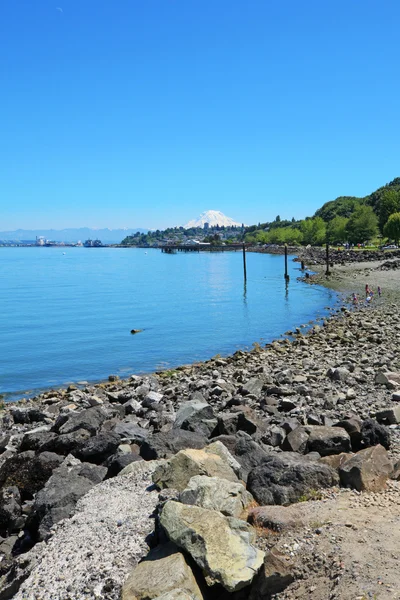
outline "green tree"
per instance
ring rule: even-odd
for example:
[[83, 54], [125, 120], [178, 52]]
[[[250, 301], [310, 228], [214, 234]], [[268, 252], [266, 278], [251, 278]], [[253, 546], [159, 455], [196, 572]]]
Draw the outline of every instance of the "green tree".
[[361, 205], [353, 213], [350, 217], [347, 224], [346, 229], [348, 241], [354, 243], [363, 243], [373, 238], [377, 234], [378, 226], [378, 220], [371, 206]]
[[400, 237], [400, 212], [397, 212], [390, 215], [387, 222], [384, 227], [383, 231], [384, 235], [389, 238], [394, 240], [396, 245], [400, 244], [399, 243]]
[[388, 189], [383, 192], [379, 201], [378, 208], [379, 229], [383, 233], [386, 224], [389, 218], [393, 213], [397, 213], [400, 208], [400, 192], [393, 189]]
[[319, 245], [323, 244], [326, 238], [326, 225], [321, 217], [316, 217], [312, 218], [308, 218], [300, 222], [300, 230], [303, 236], [303, 243], [307, 245]]
[[335, 243], [344, 243], [347, 239], [347, 234], [346, 227], [349, 219], [341, 216], [336, 216], [328, 223], [327, 228], [327, 235], [330, 242]]

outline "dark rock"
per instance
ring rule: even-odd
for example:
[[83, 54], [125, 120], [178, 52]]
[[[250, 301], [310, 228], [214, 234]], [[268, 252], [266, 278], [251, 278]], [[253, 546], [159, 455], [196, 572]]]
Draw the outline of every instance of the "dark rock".
[[313, 426], [307, 426], [306, 429], [308, 431], [309, 435], [307, 443], [307, 452], [317, 452], [322, 456], [326, 456], [330, 455], [350, 452], [351, 448], [350, 435], [342, 428], [337, 427]]
[[36, 456], [33, 451], [27, 451], [11, 457], [4, 463], [0, 469], [0, 486], [10, 487], [15, 486], [19, 489], [22, 499], [29, 499], [41, 489], [52, 474], [53, 470], [59, 466], [63, 459], [56, 454], [49, 452], [44, 452]]
[[262, 464], [251, 471], [248, 477], [247, 488], [260, 504], [279, 504], [286, 505], [297, 501], [303, 496], [315, 490], [332, 486], [338, 484], [338, 477], [334, 470], [327, 466], [311, 460], [307, 457], [294, 453], [268, 454]]
[[387, 425], [400, 424], [400, 406], [395, 407], [381, 410], [376, 413], [376, 420], [380, 423]]
[[240, 393], [243, 395], [250, 395], [248, 394], [254, 395], [257, 399], [260, 395], [263, 387], [263, 381], [257, 378], [252, 378], [244, 384], [240, 389]]
[[20, 451], [24, 452], [25, 451], [32, 450], [36, 452], [47, 449], [45, 445], [56, 437], [56, 433], [48, 431], [35, 431], [33, 432], [27, 432], [22, 439]]
[[310, 425], [317, 425], [317, 426], [321, 425], [321, 419], [318, 415], [310, 414], [307, 417], [307, 424]]
[[45, 442], [41, 448], [43, 450], [52, 451], [60, 455], [66, 456], [71, 453], [76, 453], [86, 442], [91, 436], [90, 432], [85, 429], [79, 429], [70, 433], [59, 435]]
[[220, 435], [234, 435], [237, 431], [238, 427], [238, 423], [239, 413], [232, 413], [223, 413], [218, 416], [218, 431]]
[[262, 434], [261, 438], [261, 442], [265, 444], [273, 447], [277, 447], [282, 445], [286, 437], [286, 433], [284, 429], [276, 425], [271, 425], [267, 430], [267, 431]]
[[350, 374], [349, 370], [344, 367], [339, 367], [335, 369], [334, 369], [329, 376], [335, 381], [341, 381], [345, 382], [348, 378]]
[[21, 499], [19, 491], [17, 487], [13, 486], [14, 487], [5, 487], [0, 490], [0, 535], [4, 537], [9, 535], [14, 529], [21, 515]]
[[349, 434], [351, 442], [352, 449], [356, 451], [361, 449], [361, 434], [362, 420], [354, 416], [347, 419], [345, 419], [334, 424], [333, 426], [342, 428]]
[[264, 425], [253, 410], [248, 407], [242, 407], [238, 412], [239, 414], [237, 426], [238, 431], [243, 431], [251, 435], [258, 431], [262, 431], [265, 429]]
[[0, 432], [0, 453], [3, 453], [6, 449], [10, 440], [10, 436], [11, 437], [9, 434], [1, 434]]
[[96, 485], [102, 481], [103, 481], [107, 473], [107, 468], [103, 466], [99, 466], [88, 463], [81, 463], [81, 465], [77, 471], [80, 477], [84, 477], [92, 482]]
[[[241, 464], [241, 476], [244, 481], [246, 481], [250, 471], [264, 462], [268, 458], [269, 454], [262, 449], [259, 445], [246, 434], [244, 432], [238, 434], [233, 456]], [[218, 438], [219, 439], [224, 443], [222, 439]]]
[[363, 422], [361, 429], [361, 444], [362, 448], [366, 448], [380, 444], [386, 449], [389, 449], [391, 444], [390, 437], [390, 433], [388, 429], [384, 426], [380, 424], [376, 421], [372, 419], [368, 419]]
[[133, 462], [141, 461], [143, 458], [137, 454], [132, 452], [127, 454], [115, 455], [107, 460], [106, 464], [108, 467], [107, 478], [115, 477], [117, 475], [127, 466]]
[[252, 584], [249, 600], [266, 600], [272, 596], [285, 590], [295, 579], [294, 574], [295, 566], [292, 560], [288, 561], [286, 555], [279, 552], [274, 546], [265, 556], [264, 563], [262, 567]]
[[177, 413], [175, 421], [173, 425], [173, 429], [180, 429], [195, 432], [206, 437], [210, 436], [216, 428], [217, 422], [213, 409], [207, 402], [199, 400], [192, 400], [182, 404]]
[[238, 439], [235, 435], [220, 435], [212, 439], [213, 442], [219, 441], [224, 444], [224, 445], [229, 451], [233, 456], [235, 453], [236, 446]]
[[115, 433], [101, 433], [88, 439], [80, 449], [75, 451], [74, 453], [80, 460], [96, 464], [102, 464], [107, 458], [115, 453], [120, 443], [120, 437]]
[[12, 408], [10, 411], [15, 424], [28, 424], [36, 422], [42, 422], [46, 420], [49, 415], [37, 408], [33, 407], [34, 408], [23, 409], [25, 408]]
[[43, 489], [40, 490], [35, 499], [32, 511], [27, 523], [27, 527], [36, 540], [44, 540], [49, 536], [53, 525], [59, 521], [72, 515], [77, 501], [97, 483], [103, 480], [107, 472], [106, 468], [93, 465], [82, 464], [78, 461], [72, 462], [67, 458], [61, 466], [55, 470]]
[[278, 410], [281, 412], [289, 412], [293, 410], [297, 407], [296, 403], [286, 398], [282, 398], [279, 403]]
[[283, 428], [287, 435], [288, 434], [300, 426], [300, 422], [297, 419], [293, 418], [287, 418], [287, 419], [280, 421], [279, 425]]
[[219, 415], [218, 418], [218, 430], [220, 435], [233, 435], [238, 431], [243, 431], [251, 435], [258, 431], [264, 430], [265, 428], [262, 422], [253, 410], [247, 406], [235, 406], [232, 412]]
[[206, 446], [207, 440], [204, 436], [197, 433], [180, 429], [173, 429], [168, 432], [160, 432], [156, 433], [143, 442], [140, 449], [140, 455], [146, 460], [151, 460], [159, 458], [169, 458], [181, 450], [189, 448], [201, 449]]
[[282, 450], [293, 452], [297, 452], [303, 454], [306, 452], [307, 444], [309, 436], [308, 432], [305, 427], [298, 427], [290, 432], [287, 436], [282, 445]]
[[163, 398], [163, 394], [153, 391], [149, 391], [149, 392], [145, 397], [142, 403], [143, 407], [151, 409], [156, 409], [157, 407], [160, 403]]
[[133, 422], [127, 421], [124, 421], [117, 423], [113, 429], [113, 432], [118, 435], [121, 441], [125, 441], [128, 443], [136, 443], [140, 445], [148, 438], [150, 434], [149, 430], [143, 428]]
[[101, 406], [95, 406], [81, 411], [77, 413], [73, 413], [69, 415], [65, 423], [63, 423], [57, 430], [57, 422], [53, 429], [61, 434], [66, 434], [71, 433], [79, 429], [86, 429], [91, 435], [95, 435], [100, 428], [102, 424], [108, 417], [107, 411]]

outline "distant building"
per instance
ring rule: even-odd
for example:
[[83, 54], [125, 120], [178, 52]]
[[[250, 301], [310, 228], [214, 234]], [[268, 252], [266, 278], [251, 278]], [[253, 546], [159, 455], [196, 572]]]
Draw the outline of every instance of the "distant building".
[[45, 246], [46, 243], [46, 239], [42, 236], [36, 236], [36, 243], [35, 241], [36, 246]]
[[209, 224], [210, 223], [206, 222], [204, 224], [204, 230], [207, 231], [209, 230]]
[[98, 239], [94, 240], [89, 239], [85, 241], [84, 246], [85, 247], [102, 247], [102, 242], [99, 240]]

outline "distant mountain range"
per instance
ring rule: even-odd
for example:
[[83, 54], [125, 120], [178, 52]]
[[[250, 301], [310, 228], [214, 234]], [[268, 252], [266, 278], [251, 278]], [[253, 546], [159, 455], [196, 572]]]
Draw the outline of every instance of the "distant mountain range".
[[44, 229], [30, 230], [20, 229], [13, 231], [0, 231], [0, 240], [10, 241], [34, 240], [38, 236], [42, 236], [51, 241], [75, 243], [79, 241], [83, 242], [88, 239], [99, 239], [104, 243], [120, 243], [128, 234], [138, 232], [143, 233], [147, 233], [149, 229], [135, 228], [111, 229], [107, 228], [101, 229], [96, 229], [85, 227], [80, 228], [69, 228], [60, 230], [50, 229]]
[[241, 227], [242, 223], [235, 222], [232, 218], [228, 217], [219, 211], [209, 210], [204, 212], [196, 219], [190, 221], [183, 226], [186, 229], [197, 227], [204, 227], [204, 223], [208, 223], [210, 227], [221, 226], [237, 226]]

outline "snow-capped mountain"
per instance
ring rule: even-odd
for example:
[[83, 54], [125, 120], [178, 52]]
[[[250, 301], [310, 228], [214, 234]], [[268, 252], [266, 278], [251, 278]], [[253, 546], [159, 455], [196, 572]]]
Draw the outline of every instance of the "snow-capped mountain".
[[213, 210], [209, 210], [204, 212], [196, 219], [190, 221], [183, 226], [186, 230], [193, 227], [204, 227], [204, 223], [208, 223], [210, 227], [215, 227], [216, 225], [223, 226], [240, 226], [243, 224], [235, 221], [229, 217], [225, 216], [222, 212]]

